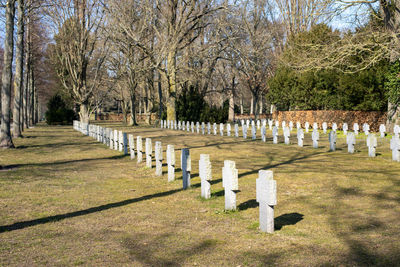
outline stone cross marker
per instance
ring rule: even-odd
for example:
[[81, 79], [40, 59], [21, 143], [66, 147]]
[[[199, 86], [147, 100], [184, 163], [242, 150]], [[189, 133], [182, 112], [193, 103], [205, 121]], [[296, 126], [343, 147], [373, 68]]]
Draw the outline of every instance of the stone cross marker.
[[200, 132], [200, 123], [198, 122], [196, 122], [196, 133], [199, 134]]
[[394, 128], [394, 135], [397, 137], [399, 137], [400, 133], [400, 126], [399, 125], [395, 125]]
[[278, 144], [278, 127], [276, 126], [274, 126], [272, 130], [273, 144]]
[[152, 143], [151, 138], [146, 138], [145, 142], [145, 146], [146, 162], [146, 167], [148, 168], [152, 168]]
[[314, 128], [312, 133], [313, 147], [314, 148], [318, 148], [319, 135], [319, 131], [318, 130]]
[[289, 123], [289, 128], [291, 132], [293, 129], [293, 123], [291, 120]]
[[217, 135], [217, 125], [215, 122], [213, 125], [213, 134], [216, 135]]
[[366, 136], [370, 135], [369, 134], [370, 127], [369, 126], [367, 123], [364, 123], [363, 126], [363, 130]]
[[118, 150], [118, 139], [119, 135], [118, 130], [114, 130], [114, 150]]
[[309, 131], [309, 123], [307, 122], [305, 122], [305, 130], [307, 134]]
[[168, 173], [168, 182], [174, 181], [175, 179], [175, 155], [174, 146], [172, 145], [167, 145], [167, 155]]
[[239, 137], [239, 127], [237, 123], [234, 125], [234, 127], [235, 137]]
[[185, 126], [186, 128], [185, 122], [182, 121], [181, 130], [184, 131], [185, 131]]
[[367, 140], [368, 152], [368, 156], [371, 157], [375, 157], [376, 155], [377, 139], [375, 135], [376, 134], [368, 134]]
[[194, 123], [192, 120], [191, 125], [191, 132], [194, 133]]
[[290, 131], [289, 127], [285, 126], [284, 126], [283, 130], [284, 140], [285, 144], [289, 145], [290, 143]]
[[[190, 132], [190, 123], [188, 120], [186, 126], [187, 132]], [[193, 129], [192, 127], [192, 131], [193, 133]]]
[[252, 125], [251, 132], [253, 141], [254, 140], [256, 139], [256, 129], [255, 125]]
[[266, 127], [264, 124], [261, 128], [261, 137], [263, 142], [266, 142]]
[[247, 139], [247, 126], [245, 123], [242, 127], [242, 132], [244, 140], [245, 139]]
[[220, 135], [223, 136], [224, 136], [224, 124], [222, 123], [220, 123]]
[[326, 134], [327, 132], [327, 124], [328, 123], [324, 122], [322, 124], [323, 133]]
[[302, 128], [299, 128], [297, 131], [298, 146], [300, 147], [304, 147], [303, 146], [304, 132]]
[[205, 124], [206, 123], [202, 122], [201, 127], [202, 135], [206, 134], [205, 133]]
[[353, 126], [353, 130], [355, 135], [357, 136], [358, 135], [359, 127], [358, 123], [354, 123]]
[[400, 138], [393, 135], [390, 141], [390, 148], [392, 151], [392, 160], [395, 161], [400, 162]]
[[296, 127], [298, 131], [301, 127], [301, 124], [298, 120], [296, 123]]
[[137, 150], [137, 163], [141, 163], [142, 161], [142, 148], [143, 150], [142, 143], [142, 138], [141, 136], [137, 136], [137, 146], [136, 144]]
[[113, 149], [114, 143], [114, 132], [111, 128], [110, 130], [110, 135], [109, 148], [112, 149]]
[[335, 151], [336, 149], [336, 140], [337, 138], [336, 131], [332, 131], [334, 130], [330, 131], [329, 135], [330, 151]]
[[156, 141], [155, 144], [155, 154], [156, 168], [155, 172], [156, 176], [162, 176], [162, 163], [163, 157], [162, 148], [162, 144], [160, 141]]
[[123, 143], [122, 141], [123, 145], [123, 151], [124, 155], [127, 155], [128, 153], [128, 142], [127, 133], [123, 133], [122, 137]]
[[181, 130], [181, 121], [178, 121], [178, 129]]
[[123, 141], [123, 132], [121, 131], [119, 131], [119, 139], [118, 137], [119, 141], [119, 151], [122, 152], [123, 152], [123, 144], [124, 146]]
[[211, 185], [209, 181], [212, 180], [211, 164], [210, 160], [210, 156], [207, 154], [200, 154], [199, 167], [199, 174], [201, 181], [201, 197], [208, 199], [211, 197]]
[[211, 125], [209, 121], [207, 125], [207, 130], [209, 136], [211, 133]]
[[347, 123], [343, 123], [342, 130], [343, 128], [344, 135], [347, 135], [348, 129], [348, 124]]
[[337, 125], [338, 124], [334, 123], [332, 125], [332, 130], [336, 132], [337, 130]]
[[235, 167], [235, 161], [225, 160], [224, 162], [224, 166], [222, 170], [222, 175], [224, 191], [225, 199], [225, 210], [236, 210], [236, 192], [238, 189], [238, 171]]
[[259, 172], [259, 177], [256, 181], [256, 200], [259, 204], [259, 219], [260, 229], [262, 232], [273, 233], [274, 231], [274, 207], [277, 203], [277, 189], [276, 182], [273, 178], [273, 171], [261, 170]]
[[385, 137], [386, 128], [384, 124], [380, 124], [379, 130], [380, 134], [380, 137], [383, 138]]
[[181, 151], [182, 172], [183, 188], [184, 189], [186, 189], [191, 186], [190, 179], [191, 166], [191, 162], [190, 153], [188, 148], [183, 148]]
[[354, 150], [356, 142], [355, 134], [352, 132], [348, 132], [346, 139], [348, 147], [348, 153], [354, 153]]
[[134, 141], [134, 136], [131, 134], [130, 133], [128, 137], [129, 139], [129, 144], [130, 154], [130, 158], [133, 159], [135, 158]]
[[227, 136], [230, 137], [231, 135], [231, 127], [230, 123], [227, 123], [226, 129], [227, 131]]

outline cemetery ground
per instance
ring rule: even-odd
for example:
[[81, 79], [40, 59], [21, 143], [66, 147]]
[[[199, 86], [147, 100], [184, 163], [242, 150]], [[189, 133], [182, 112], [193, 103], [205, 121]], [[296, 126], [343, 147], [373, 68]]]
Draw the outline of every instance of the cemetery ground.
[[[280, 144], [272, 144], [271, 131], [267, 131], [267, 144], [259, 140], [198, 134], [150, 127], [127, 128], [115, 123], [104, 123], [100, 125], [132, 133], [134, 136], [151, 137], [153, 142], [161, 140], [164, 153], [163, 176], [156, 178], [153, 159], [153, 169], [147, 169], [144, 162], [140, 164], [119, 152], [108, 148], [90, 137], [73, 130], [71, 126], [40, 126], [26, 131], [25, 138], [15, 140], [17, 149], [0, 151], [0, 234], [0, 266], [72, 265], [181, 266], [262, 266], [271, 264], [308, 266], [313, 265], [398, 265], [400, 261], [400, 163], [392, 161], [388, 139], [378, 139], [377, 158], [369, 158], [364, 139], [357, 139], [355, 155], [348, 154], [344, 138], [339, 133], [336, 152], [329, 152], [328, 136], [321, 133], [320, 148], [312, 149], [311, 132], [306, 135], [303, 148], [298, 147], [294, 132], [291, 138], [292, 145], [284, 145], [281, 132], [279, 138]], [[278, 202], [275, 208], [275, 232], [270, 234], [261, 233], [258, 228], [258, 205], [256, 201], [256, 179], [260, 169], [273, 170], [278, 190]], [[192, 188], [182, 191], [181, 171], [176, 169], [176, 181], [167, 183], [165, 152], [167, 144], [174, 144], [177, 161], [176, 168], [180, 167], [180, 148], [189, 147], [192, 163]], [[224, 213], [224, 193], [221, 180], [223, 160], [235, 160], [239, 175], [238, 211]], [[210, 154], [213, 178], [211, 200], [200, 199], [200, 180], [198, 176], [198, 160], [201, 153]]]

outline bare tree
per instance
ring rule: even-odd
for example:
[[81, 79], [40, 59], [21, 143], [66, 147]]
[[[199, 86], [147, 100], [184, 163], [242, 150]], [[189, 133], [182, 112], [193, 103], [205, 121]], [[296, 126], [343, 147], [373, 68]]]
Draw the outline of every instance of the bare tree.
[[13, 148], [14, 146], [11, 135], [10, 127], [11, 107], [11, 83], [13, 74], [12, 71], [13, 54], [14, 40], [14, 28], [15, 6], [15, 0], [8, 0], [6, 6], [6, 31], [4, 49], [4, 60], [2, 77], [1, 100], [1, 124], [0, 143], [0, 147], [5, 148]]
[[22, 109], [21, 107], [22, 103], [23, 78], [24, 56], [24, 28], [25, 20], [24, 22], [25, 14], [25, 5], [24, 0], [18, 0], [17, 38], [16, 51], [16, 70], [14, 90], [14, 96], [13, 119], [13, 138], [22, 136], [21, 114], [20, 113]]
[[91, 0], [60, 0], [53, 1], [53, 5], [47, 7], [46, 12], [52, 23], [55, 27], [55, 38], [56, 44], [54, 52], [57, 60], [57, 69], [58, 75], [62, 83], [66, 90], [70, 91], [74, 101], [80, 107], [79, 114], [81, 122], [88, 122], [93, 102], [93, 94], [101, 82], [102, 66], [107, 53], [107, 39], [102, 37], [102, 31], [104, 23], [103, 6], [99, 1]]

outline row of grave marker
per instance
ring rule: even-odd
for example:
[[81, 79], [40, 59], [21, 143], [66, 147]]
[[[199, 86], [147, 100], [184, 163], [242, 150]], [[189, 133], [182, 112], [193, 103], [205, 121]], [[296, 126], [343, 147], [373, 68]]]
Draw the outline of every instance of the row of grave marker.
[[[169, 129], [200, 133], [205, 134], [206, 126], [205, 122], [193, 124], [195, 122], [167, 121], [161, 121], [161, 128], [165, 128]], [[397, 124], [394, 128], [394, 134], [390, 142], [390, 148], [392, 151], [392, 160], [395, 161], [400, 162], [400, 140], [399, 136], [400, 132], [400, 128]], [[375, 134], [369, 132], [369, 125], [364, 123], [363, 130], [367, 137], [366, 144], [368, 148], [368, 153], [369, 157], [376, 157], [377, 138]], [[356, 135], [358, 135], [359, 128], [357, 122], [353, 126], [354, 132], [348, 132], [347, 124], [343, 123], [343, 128], [348, 148], [348, 153], [354, 153], [354, 147], [356, 143]], [[330, 150], [335, 152], [336, 148], [337, 135], [336, 133], [337, 127], [336, 123], [333, 123], [332, 129], [329, 133]], [[289, 126], [286, 126], [286, 122], [282, 122], [284, 139], [284, 143], [289, 145], [293, 124], [292, 122], [289, 122]], [[273, 121], [268, 119], [269, 128], [272, 129], [272, 137], [274, 145], [278, 143], [278, 132], [279, 122], [275, 120], [275, 125], [272, 127]], [[320, 136], [318, 129], [318, 125], [315, 123], [313, 124], [312, 139], [314, 148], [318, 148], [318, 143]], [[297, 142], [298, 146], [303, 147], [304, 131], [301, 127], [301, 123], [297, 122]], [[248, 119], [245, 123], [242, 119], [242, 135], [244, 139], [247, 139], [247, 128], [250, 123]], [[263, 120], [263, 124], [260, 131], [262, 141], [266, 143], [266, 120]], [[251, 130], [252, 139], [255, 140], [257, 136], [257, 129], [254, 121], [252, 121]], [[236, 122], [234, 125], [234, 136], [239, 138], [239, 126]], [[219, 132], [221, 136], [224, 136], [224, 131], [225, 125], [222, 123], [219, 124]], [[231, 124], [227, 123], [226, 126], [226, 135], [231, 137]], [[381, 134], [381, 138], [384, 138], [386, 129], [384, 124], [380, 125]], [[207, 134], [211, 135], [211, 123], [207, 122]], [[213, 134], [217, 136], [217, 124], [213, 123]], [[327, 132], [326, 123], [323, 123], [323, 133]], [[260, 126], [260, 121], [257, 121], [257, 126]], [[309, 132], [308, 129], [306, 122], [306, 132]]]
[[[73, 125], [74, 129], [94, 138], [98, 141], [103, 143], [111, 149], [118, 150], [126, 155], [129, 147], [129, 152], [131, 159], [137, 158], [138, 163], [142, 162], [142, 136], [136, 136], [136, 150], [135, 147], [134, 136], [123, 132], [95, 125], [82, 123], [74, 120]], [[259, 210], [260, 230], [271, 234], [274, 230], [274, 207], [277, 203], [277, 195], [276, 182], [273, 178], [273, 171], [259, 170], [259, 177], [256, 181], [256, 200], [259, 204]], [[239, 188], [238, 179], [238, 173], [235, 162], [230, 160], [225, 160], [222, 170], [222, 183], [224, 189], [225, 203], [225, 210], [236, 210], [236, 193]], [[209, 154], [200, 154], [199, 167], [199, 174], [201, 181], [201, 197], [208, 199], [211, 197], [211, 192], [212, 168]], [[191, 163], [190, 152], [188, 148], [181, 149], [181, 165], [183, 185], [183, 189], [190, 188], [190, 183]], [[166, 153], [168, 169], [168, 181], [175, 181], [175, 150], [173, 145], [167, 145]], [[155, 156], [156, 168], [155, 172], [156, 176], [163, 176], [162, 169], [163, 153], [161, 141], [155, 141]], [[152, 168], [152, 142], [151, 138], [145, 138], [146, 167]]]
[[[196, 122], [196, 126], [195, 126], [194, 122], [174, 121], [161, 120], [160, 123], [161, 128], [166, 128], [178, 130], [185, 130], [194, 132], [196, 127], [196, 132], [199, 133], [200, 122]], [[257, 120], [257, 122], [248, 120], [241, 120], [241, 127], [245, 126], [247, 129], [251, 126], [257, 126], [257, 130], [261, 128], [261, 126], [266, 126], [268, 121], [269, 130], [273, 130], [273, 125], [279, 129], [280, 122], [272, 120], [267, 120]], [[370, 133], [370, 128], [369, 124], [365, 123], [361, 126], [366, 136]], [[282, 129], [286, 126], [292, 131], [294, 126], [293, 122], [291, 120], [287, 126], [285, 120], [281, 123]], [[380, 136], [384, 137], [386, 133], [386, 126], [382, 123], [379, 128]], [[353, 130], [356, 136], [359, 134], [360, 128], [358, 123], [353, 123]], [[400, 133], [400, 126], [395, 124], [393, 134], [398, 137]], [[323, 133], [326, 134], [328, 129], [328, 123], [324, 122], [323, 121], [322, 126]], [[347, 123], [343, 123], [342, 129], [346, 136], [349, 128]], [[309, 132], [311, 125], [307, 122], [304, 124], [304, 128], [307, 134]], [[332, 127], [330, 128], [334, 131], [338, 131], [338, 127], [336, 123], [332, 123]], [[217, 135], [217, 125], [215, 122], [213, 125], [213, 131], [214, 135]], [[209, 121], [207, 124], [207, 130], [208, 134], [211, 134], [211, 125]], [[227, 127], [227, 135], [230, 136], [231, 128], [230, 124], [228, 122]], [[220, 122], [220, 132], [222, 136], [224, 129], [224, 124]], [[318, 123], [314, 122], [311, 129], [319, 129]], [[201, 124], [202, 133], [204, 134], [205, 127], [205, 123], [203, 121]], [[301, 122], [296, 122], [296, 128], [298, 129], [302, 128]]]

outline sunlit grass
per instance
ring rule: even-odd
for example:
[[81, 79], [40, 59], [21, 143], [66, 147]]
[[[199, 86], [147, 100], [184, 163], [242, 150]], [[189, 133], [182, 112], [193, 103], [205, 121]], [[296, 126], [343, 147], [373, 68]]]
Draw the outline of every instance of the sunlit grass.
[[[128, 128], [116, 123], [103, 123], [117, 129], [122, 129], [137, 136], [150, 137], [155, 141], [162, 141], [164, 152], [167, 144], [175, 144], [177, 168], [180, 167], [180, 148], [189, 147], [192, 161], [192, 189], [182, 191], [181, 171], [176, 171], [176, 181], [167, 183], [166, 166], [162, 177], [154, 176], [155, 168], [147, 169], [141, 164], [75, 131], [70, 127], [55, 127], [41, 126], [28, 130], [24, 138], [15, 140], [17, 149], [0, 151], [0, 163], [4, 168], [0, 173], [0, 265], [99, 265], [158, 266], [262, 266], [270, 264], [284, 265], [396, 265], [400, 260], [400, 227], [398, 222], [400, 211], [400, 163], [392, 162], [388, 138], [378, 139], [377, 158], [368, 158], [365, 136], [361, 134], [357, 142], [355, 155], [348, 154], [344, 136], [338, 132], [338, 150], [330, 153], [326, 135], [321, 133], [320, 149], [312, 149], [311, 131], [306, 136], [303, 148], [298, 147], [293, 131], [290, 145], [282, 144], [284, 138], [280, 132], [280, 144], [273, 146], [269, 130], [267, 142], [233, 137], [205, 136], [180, 131], [162, 130], [151, 127]], [[271, 235], [258, 231], [258, 206], [255, 200], [255, 180], [260, 169], [272, 169], [278, 184], [278, 204], [275, 208], [276, 232]], [[234, 160], [239, 171], [238, 211], [225, 213], [223, 191], [221, 179], [223, 162], [227, 159]], [[210, 153], [213, 171], [212, 197], [208, 201], [200, 198], [200, 180], [198, 176], [198, 160], [201, 153]]]

